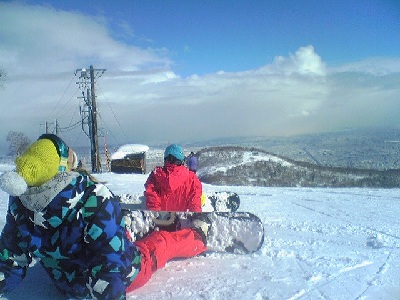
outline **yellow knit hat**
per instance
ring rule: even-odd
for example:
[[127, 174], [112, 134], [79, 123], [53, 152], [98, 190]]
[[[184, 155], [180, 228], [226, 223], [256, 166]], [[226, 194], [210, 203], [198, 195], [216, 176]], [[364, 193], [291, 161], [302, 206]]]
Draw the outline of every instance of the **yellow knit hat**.
[[28, 186], [39, 186], [53, 178], [58, 172], [60, 164], [60, 157], [54, 143], [49, 139], [40, 139], [35, 142], [21, 155], [16, 158], [16, 172], [23, 177]]

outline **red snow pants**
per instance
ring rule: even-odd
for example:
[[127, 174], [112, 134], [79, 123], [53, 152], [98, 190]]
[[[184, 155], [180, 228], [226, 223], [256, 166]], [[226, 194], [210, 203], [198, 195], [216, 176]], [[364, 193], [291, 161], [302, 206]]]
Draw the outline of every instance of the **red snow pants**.
[[136, 242], [135, 243], [142, 255], [141, 269], [137, 276], [131, 284], [126, 290], [126, 292], [130, 292], [144, 285], [151, 277], [154, 272], [158, 269], [163, 268], [168, 261], [174, 258], [185, 258], [195, 256], [207, 250], [199, 234], [195, 231], [189, 228], [188, 228], [173, 232], [163, 231], [155, 231], [148, 236]]

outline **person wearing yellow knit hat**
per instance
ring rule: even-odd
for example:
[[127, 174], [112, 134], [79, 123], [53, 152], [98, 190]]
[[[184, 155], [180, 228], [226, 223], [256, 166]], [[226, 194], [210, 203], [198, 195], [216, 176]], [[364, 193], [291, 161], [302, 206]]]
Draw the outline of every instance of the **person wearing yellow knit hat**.
[[53, 134], [43, 134], [21, 155], [17, 157], [15, 162], [16, 168], [16, 173], [9, 173], [1, 177], [0, 185], [3, 190], [14, 196], [18, 196], [25, 192], [27, 186], [36, 187], [40, 186], [56, 176], [58, 172], [63, 172], [68, 171], [72, 168], [68, 164], [68, 158], [73, 156], [73, 151], [65, 144], [61, 138]]
[[25, 180], [29, 186], [39, 186], [51, 179], [60, 171], [66, 171], [68, 166], [67, 165], [68, 155], [69, 149], [61, 139], [54, 135], [46, 134], [39, 137], [39, 139], [29, 147], [25, 153], [16, 159], [16, 170]]
[[[73, 151], [57, 136], [49, 133], [41, 136], [21, 155], [15, 160], [16, 172], [7, 172], [0, 175], [0, 188], [10, 194], [6, 222], [0, 237], [0, 295], [15, 289], [25, 276], [33, 258], [37, 258], [58, 289], [69, 299], [125, 299], [127, 293], [145, 284], [156, 270], [165, 266], [167, 261], [174, 258], [196, 256], [207, 249], [204, 237], [205, 233], [200, 224], [170, 232], [161, 230], [153, 232], [139, 240], [133, 241], [124, 222], [134, 224], [137, 220], [133, 213], [129, 215], [123, 212], [119, 202], [113, 194], [103, 183], [93, 180], [91, 176], [73, 171], [75, 156]], [[147, 222], [155, 222], [150, 218]]]

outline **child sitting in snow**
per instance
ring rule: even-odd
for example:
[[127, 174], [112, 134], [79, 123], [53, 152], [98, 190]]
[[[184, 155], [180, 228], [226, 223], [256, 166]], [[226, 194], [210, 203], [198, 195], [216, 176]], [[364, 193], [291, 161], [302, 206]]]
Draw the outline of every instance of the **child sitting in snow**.
[[73, 152], [57, 135], [46, 134], [39, 137], [23, 154], [16, 158], [16, 172], [6, 172], [0, 178], [0, 188], [10, 194], [6, 223], [0, 238], [0, 293], [6, 293], [17, 287], [24, 277], [33, 258], [38, 259], [58, 289], [68, 297], [76, 298], [113, 299], [125, 299], [127, 293], [145, 284], [156, 270], [163, 267], [169, 259], [180, 257], [192, 257], [206, 250], [204, 238], [207, 228], [203, 222], [199, 228], [187, 228], [172, 232], [156, 231], [139, 241], [131, 242], [128, 238], [123, 215], [119, 203], [107, 187], [86, 175], [71, 171], [74, 157]]

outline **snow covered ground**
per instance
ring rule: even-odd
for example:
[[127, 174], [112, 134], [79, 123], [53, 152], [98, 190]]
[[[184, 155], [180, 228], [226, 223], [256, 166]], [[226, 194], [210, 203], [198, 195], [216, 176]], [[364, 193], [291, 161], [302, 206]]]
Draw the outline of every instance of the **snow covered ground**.
[[[253, 212], [260, 216], [265, 225], [265, 243], [260, 251], [251, 255], [238, 255], [214, 253], [189, 259], [170, 261], [165, 268], [157, 271], [149, 283], [135, 292], [128, 295], [128, 299], [152, 300], [157, 299], [220, 299], [224, 300], [239, 299], [272, 300], [279, 299], [383, 299], [387, 300], [400, 299], [400, 282], [399, 278], [400, 262], [400, 189], [330, 189], [288, 188], [227, 187], [204, 185], [205, 191], [217, 191], [230, 190], [238, 193], [241, 198], [240, 210]], [[39, 265], [35, 264], [29, 271], [27, 277], [20, 287], [2, 299], [63, 299]], [[106, 180], [110, 188], [117, 194], [128, 193], [140, 194], [147, 175], [119, 175], [111, 173], [105, 173], [97, 176], [100, 180]], [[3, 227], [7, 206], [7, 195], [0, 190], [0, 227]], [[10, 166], [0, 165], [0, 172], [10, 168]]]

